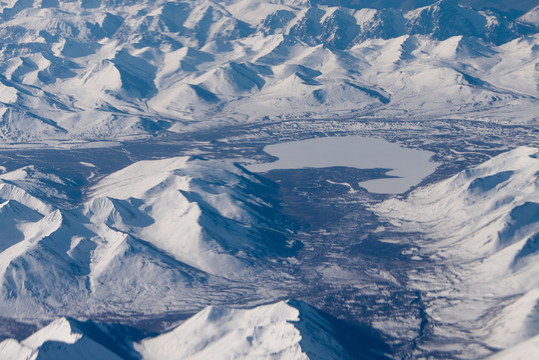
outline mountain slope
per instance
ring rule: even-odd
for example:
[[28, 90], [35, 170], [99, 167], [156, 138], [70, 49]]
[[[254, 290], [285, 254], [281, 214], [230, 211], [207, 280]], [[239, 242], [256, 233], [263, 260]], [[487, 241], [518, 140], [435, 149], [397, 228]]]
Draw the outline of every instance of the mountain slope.
[[255, 292], [253, 284], [263, 283], [270, 295], [279, 282], [289, 278], [273, 259], [293, 255], [299, 244], [287, 241], [284, 234], [294, 231], [286, 218], [280, 214], [271, 198], [276, 186], [260, 180], [236, 165], [183, 157], [139, 162], [104, 178], [93, 187], [86, 202], [76, 207], [60, 208], [37, 199], [40, 179], [48, 176], [39, 171], [27, 172], [19, 170], [0, 175], [0, 180], [13, 182], [0, 184], [0, 194], [3, 202], [0, 208], [0, 220], [6, 227], [0, 243], [4, 250], [0, 255], [0, 291], [2, 312], [14, 318], [35, 320], [57, 314], [86, 317], [113, 312], [115, 316], [159, 314], [168, 311], [192, 311], [207, 305]]
[[[373, 208], [380, 214], [389, 219], [404, 231], [417, 231], [424, 234], [424, 240], [414, 242], [416, 261], [425, 265], [410, 273], [410, 285], [422, 291], [422, 300], [426, 305], [430, 323], [438, 337], [444, 337], [456, 343], [471, 341], [468, 345], [459, 345], [463, 358], [470, 354], [485, 355], [493, 349], [502, 349], [514, 346], [539, 334], [538, 318], [539, 286], [537, 279], [539, 219], [539, 166], [538, 149], [523, 147], [497, 156], [481, 165], [439, 183], [417, 190], [404, 199], [391, 199]], [[423, 347], [435, 346], [427, 341]]]
[[[190, 1], [171, 2], [160, 0], [151, 3], [102, 1], [89, 3], [80, 8], [69, 2], [13, 2], [0, 8], [4, 17], [0, 30], [3, 35], [0, 57], [0, 140], [9, 144], [26, 141], [59, 145], [67, 140], [86, 141], [141, 138], [164, 130], [185, 131], [203, 126], [311, 115], [332, 116], [337, 112], [348, 116], [419, 117], [461, 117], [493, 121], [528, 123], [537, 121], [534, 110], [538, 97], [536, 85], [537, 29], [533, 22], [533, 11], [517, 20], [492, 10], [475, 10], [451, 0], [412, 4], [404, 9], [386, 8], [372, 9], [346, 2], [272, 1], [268, 0]], [[469, 49], [462, 52], [452, 50], [453, 44], [460, 41]], [[431, 93], [429, 84], [444, 94], [443, 101]], [[393, 48], [406, 38], [403, 50]], [[308, 71], [289, 71], [298, 66]], [[504, 74], [502, 81], [495, 81], [499, 73]]]
[[288, 300], [247, 309], [237, 309], [214, 306], [207, 307], [178, 326], [160, 335], [147, 337], [142, 340], [137, 340], [142, 335], [133, 333], [124, 327], [115, 325], [105, 325], [62, 318], [57, 319], [20, 342], [14, 339], [7, 339], [0, 343], [0, 358], [5, 359], [23, 360], [36, 359], [145, 359], [205, 359], [209, 357], [213, 359], [249, 359], [255, 357], [271, 359], [388, 359], [383, 353], [388, 349], [380, 340], [349, 325], [346, 326], [346, 333], [342, 333], [344, 323], [317, 310], [304, 302]]
[[[283, 358], [296, 359], [308, 359], [307, 355], [300, 345], [309, 334], [302, 334], [295, 323], [300, 320], [300, 312], [292, 305], [283, 302], [275, 304], [263, 306], [249, 310], [239, 310], [211, 307], [205, 309], [175, 329], [156, 338], [144, 340], [138, 348], [145, 359], [160, 359], [187, 358], [191, 359], [213, 357], [232, 358], [242, 358], [265, 357], [279, 359]], [[307, 320], [314, 323], [316, 333], [320, 332], [320, 338], [314, 339], [324, 351], [317, 354], [321, 357], [331, 359], [341, 358], [345, 351], [336, 344], [329, 343], [330, 349], [324, 349], [329, 339], [324, 337], [325, 329], [318, 329], [320, 319], [310, 319], [316, 313], [309, 313]]]
[[[320, 312], [303, 302], [289, 301], [255, 307], [251, 309], [235, 309], [219, 307], [208, 307], [174, 329], [157, 337], [146, 339], [135, 346], [144, 359], [203, 359], [207, 358], [224, 359], [230, 358], [245, 359], [260, 357], [271, 359], [347, 359], [359, 356], [365, 359], [384, 359], [383, 346], [376, 348], [377, 344], [373, 341], [362, 349], [362, 353], [350, 353], [343, 345], [341, 336], [367, 336], [363, 334], [339, 334], [334, 324]], [[355, 341], [364, 342], [363, 338]]]
[[113, 329], [89, 322], [85, 323], [65, 318], [60, 318], [55, 320], [20, 342], [14, 339], [7, 339], [0, 343], [0, 355], [3, 359], [18, 360], [43, 359], [109, 359], [113, 360], [120, 359], [134, 359], [138, 357], [129, 349], [129, 345], [119, 344], [114, 337]]

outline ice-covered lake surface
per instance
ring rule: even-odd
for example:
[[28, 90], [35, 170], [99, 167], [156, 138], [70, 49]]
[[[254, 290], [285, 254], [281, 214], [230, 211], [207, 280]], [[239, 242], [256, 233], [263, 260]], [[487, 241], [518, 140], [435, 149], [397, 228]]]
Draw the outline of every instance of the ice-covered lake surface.
[[406, 148], [396, 143], [392, 143], [382, 139], [357, 136], [347, 136], [343, 137], [328, 137], [282, 143], [266, 146], [263, 151], [279, 159], [270, 163], [254, 164], [246, 167], [253, 172], [267, 172], [272, 170], [283, 169], [319, 168], [343, 166], [364, 169], [372, 169], [376, 168], [391, 169], [386, 175], [395, 177], [376, 179], [358, 183], [372, 193], [394, 194], [403, 193], [432, 173], [439, 165], [430, 160], [434, 154], [428, 151]]

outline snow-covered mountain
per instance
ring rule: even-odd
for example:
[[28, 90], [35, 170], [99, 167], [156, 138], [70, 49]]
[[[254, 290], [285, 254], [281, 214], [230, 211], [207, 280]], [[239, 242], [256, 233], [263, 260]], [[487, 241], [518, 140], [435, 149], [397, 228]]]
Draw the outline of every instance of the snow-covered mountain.
[[[79, 319], [105, 319], [109, 322], [191, 313], [211, 304], [254, 304], [282, 297], [283, 282], [294, 281], [282, 262], [296, 251], [298, 244], [286, 240], [294, 230], [273, 200], [276, 186], [229, 162], [184, 157], [138, 162], [95, 181], [78, 206], [66, 206], [59, 192], [43, 192], [43, 181], [62, 183], [62, 179], [33, 166], [0, 174], [0, 222], [2, 229], [0, 260], [0, 312], [17, 321], [39, 323], [62, 316], [73, 316]], [[407, 275], [406, 287], [419, 293], [428, 327], [414, 351], [428, 353], [442, 346], [456, 358], [480, 357], [505, 349], [499, 356], [525, 352], [536, 343], [539, 296], [537, 274], [539, 219], [539, 160], [537, 148], [521, 147], [503, 154], [441, 182], [420, 188], [400, 198], [392, 198], [373, 206], [373, 210], [404, 234], [422, 234], [413, 241], [405, 236], [399, 237], [417, 264]], [[136, 339], [72, 319], [60, 319], [24, 340], [7, 339], [0, 344], [0, 354], [22, 360], [51, 353], [50, 358], [69, 358], [74, 352], [85, 351], [91, 356], [161, 358], [181, 352], [187, 358], [205, 358], [211, 353], [249, 358], [261, 354], [291, 358], [344, 358], [384, 358], [388, 348], [359, 331], [356, 336], [369, 338], [351, 353], [350, 340], [343, 339], [351, 327], [340, 327], [303, 302], [280, 303], [243, 310], [211, 306], [168, 332]], [[391, 337], [394, 324], [377, 321], [375, 327]], [[124, 341], [119, 348], [110, 345]]]
[[[475, 168], [470, 169], [442, 182], [417, 190], [404, 199], [391, 199], [376, 206], [375, 211], [389, 219], [403, 231], [415, 231], [424, 233], [424, 239], [414, 243], [416, 260], [419, 266], [410, 275], [410, 286], [421, 290], [424, 294], [423, 300], [426, 304], [426, 311], [439, 343], [441, 337], [457, 343], [466, 358], [489, 354], [492, 349], [503, 349], [515, 346], [514, 352], [527, 347], [517, 345], [539, 335], [539, 279], [537, 275], [539, 268], [539, 153], [537, 148], [522, 147], [497, 156]], [[429, 259], [435, 262], [423, 267], [419, 264]], [[426, 343], [425, 348], [432, 348], [437, 345]], [[462, 347], [462, 342], [469, 342], [468, 346]]]
[[[342, 336], [330, 318], [305, 303], [294, 301], [288, 301], [256, 307], [252, 309], [234, 309], [219, 307], [208, 307], [177, 327], [168, 332], [153, 338], [146, 339], [134, 346], [142, 355], [143, 359], [204, 359], [208, 358], [221, 359], [233, 358], [238, 359], [266, 358], [271, 359], [348, 359], [359, 355], [365, 359], [384, 359], [383, 349], [375, 349], [376, 343], [371, 343], [371, 348], [365, 347], [363, 354], [350, 353], [346, 343], [343, 344]], [[351, 338], [358, 334], [344, 334]], [[364, 339], [357, 339], [360, 343]]]
[[292, 255], [299, 244], [290, 241], [284, 235], [294, 230], [269, 196], [275, 191], [275, 186], [254, 176], [236, 165], [184, 157], [138, 162], [104, 178], [91, 188], [84, 203], [74, 208], [60, 207], [38, 191], [39, 179], [47, 176], [32, 166], [0, 175], [0, 222], [3, 226], [0, 241], [0, 312], [13, 318], [34, 320], [61, 314], [85, 318], [105, 313], [146, 315], [174, 311], [191, 311], [205, 305], [252, 293], [251, 284], [259, 282], [266, 284], [269, 295], [276, 279], [287, 279], [274, 260]]
[[[479, 358], [492, 355], [510, 358], [536, 351], [539, 315], [539, 158], [534, 137], [539, 120], [539, 8], [535, 1], [431, 0], [1, 0], [0, 6], [0, 340], [0, 358], [26, 359], [97, 358], [291, 358]], [[351, 133], [362, 136], [374, 136], [434, 153], [439, 166], [423, 187], [401, 196], [370, 194], [360, 187], [362, 182], [388, 173], [389, 169], [295, 169], [257, 176], [237, 164], [269, 159], [262, 147], [278, 142]], [[352, 322], [343, 322], [300, 301], [275, 302], [296, 297]], [[478, 166], [487, 156], [512, 149]]]
[[274, 304], [264, 305], [249, 309], [236, 309], [212, 306], [204, 309], [180, 325], [161, 335], [146, 338], [139, 342], [131, 342], [125, 338], [116, 338], [118, 331], [109, 327], [89, 322], [85, 323], [65, 318], [59, 318], [20, 342], [14, 339], [7, 339], [0, 343], [0, 357], [7, 360], [54, 359], [142, 359], [146, 360], [187, 359], [250, 359], [254, 358], [277, 359], [351, 359], [359, 356], [364, 359], [388, 359], [383, 353], [384, 348], [373, 341], [359, 353], [354, 353], [354, 346], [350, 347], [350, 342], [354, 336], [363, 336], [365, 339], [354, 339], [359, 342], [368, 341], [368, 335], [358, 333], [338, 334], [339, 321], [302, 302], [296, 301], [282, 301]]
[[29, 141], [67, 146], [90, 140], [132, 139], [164, 130], [179, 132], [212, 125], [295, 117], [321, 116], [434, 117], [455, 117], [514, 123], [535, 123], [537, 98], [537, 29], [532, 11], [517, 19], [489, 9], [478, 10], [453, 0], [407, 2], [403, 8], [386, 8], [387, 2], [234, 0], [159, 1], [21, 1], [2, 2], [0, 69], [0, 138], [6, 143]]
[[[112, 341], [103, 331], [96, 326], [89, 328], [84, 324], [71, 319], [59, 318], [22, 341], [20, 342], [14, 339], [7, 339], [0, 343], [0, 355], [3, 359], [16, 360], [47, 359], [65, 360], [70, 359], [109, 359], [113, 360], [125, 359], [125, 353], [117, 346], [110, 349]], [[124, 356], [118, 356], [118, 352]], [[106, 344], [104, 347], [102, 343]]]

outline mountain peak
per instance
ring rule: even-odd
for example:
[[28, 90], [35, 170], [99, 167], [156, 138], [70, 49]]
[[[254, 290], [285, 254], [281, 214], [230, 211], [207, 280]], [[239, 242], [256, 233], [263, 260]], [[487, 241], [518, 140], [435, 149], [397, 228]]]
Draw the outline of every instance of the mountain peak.
[[7, 339], [0, 343], [0, 354], [2, 358], [11, 359], [48, 359], [65, 360], [77, 358], [78, 359], [112, 359], [110, 360], [123, 359], [118, 354], [108, 348], [106, 343], [102, 344], [92, 338], [100, 339], [102, 342], [105, 338], [96, 327], [92, 332], [91, 327], [85, 330], [82, 323], [68, 318], [58, 318], [19, 343], [13, 339]]
[[[317, 310], [302, 301], [288, 300], [247, 309], [236, 309], [224, 307], [208, 307], [174, 329], [157, 337], [145, 339], [135, 347], [145, 359], [204, 358], [209, 356], [216, 359], [265, 357], [271, 359], [314, 359], [318, 358], [329, 359], [344, 359], [361, 358], [386, 359], [382, 354], [385, 348], [373, 341], [362, 349], [360, 353], [349, 353], [348, 343], [343, 343], [343, 339], [334, 335], [338, 333], [337, 327], [342, 324], [336, 319]], [[357, 336], [356, 341], [362, 343], [369, 336], [356, 331], [349, 337]]]
[[[451, 0], [431, 1], [407, 1], [398, 6], [388, 1], [268, 1], [181, 1], [172, 3], [162, 0], [143, 4], [136, 1], [85, 1], [82, 9], [69, 2], [51, 2], [45, 7], [36, 2], [19, 1], [8, 4], [3, 8], [5, 20], [0, 26], [6, 44], [0, 54], [0, 125], [0, 140], [5, 144], [15, 145], [30, 141], [39, 143], [66, 144], [65, 139], [87, 142], [98, 140], [149, 138], [160, 132], [188, 130], [204, 119], [208, 124], [222, 124], [231, 121], [257, 121], [266, 117], [293, 117], [337, 111], [360, 112], [383, 108], [397, 115], [399, 101], [387, 104], [378, 101], [378, 96], [358, 96], [355, 90], [345, 96], [335, 88], [347, 83], [357, 84], [356, 89], [386, 88], [383, 93], [401, 93], [404, 98], [426, 96], [422, 93], [404, 94], [392, 81], [371, 77], [368, 71], [358, 71], [357, 66], [379, 73], [376, 63], [367, 63], [360, 58], [350, 61], [355, 46], [376, 39], [392, 40], [404, 35], [420, 35], [431, 41], [442, 41], [455, 36], [480, 39], [491, 47], [536, 32], [532, 13], [517, 21], [492, 9], [478, 10]], [[297, 63], [324, 73], [315, 81], [292, 81], [278, 75], [278, 68]], [[509, 94], [513, 88], [497, 90], [487, 85], [479, 96], [471, 98], [464, 88], [453, 101], [464, 104], [459, 108], [466, 112], [491, 98], [490, 92]], [[437, 116], [446, 116], [456, 108], [438, 107]], [[477, 72], [489, 74], [488, 62], [475, 65], [488, 67]], [[424, 113], [424, 105], [417, 107], [410, 110]], [[412, 104], [428, 104], [425, 98]], [[320, 56], [321, 49], [332, 56]], [[304, 88], [307, 83], [320, 89]], [[425, 67], [418, 63], [414, 71]], [[512, 100], [507, 99], [508, 111]], [[520, 88], [516, 96], [523, 94]]]

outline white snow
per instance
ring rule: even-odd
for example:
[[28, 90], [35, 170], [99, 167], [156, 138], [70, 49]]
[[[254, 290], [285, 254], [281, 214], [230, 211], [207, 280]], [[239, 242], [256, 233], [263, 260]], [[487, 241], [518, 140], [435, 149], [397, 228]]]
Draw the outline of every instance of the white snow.
[[116, 354], [90, 338], [72, 322], [65, 318], [59, 318], [22, 341], [20, 343], [13, 339], [7, 339], [0, 343], [0, 358], [8, 360], [32, 360], [36, 359], [59, 360], [79, 359], [84, 360], [107, 359], [114, 360], [122, 358]]
[[[245, 294], [253, 282], [267, 285], [268, 294], [272, 293], [274, 273], [260, 270], [271, 268], [275, 257], [287, 253], [295, 242], [281, 243], [280, 232], [289, 231], [280, 221], [280, 215], [265, 198], [264, 191], [273, 191], [245, 170], [229, 162], [209, 161], [180, 157], [169, 159], [139, 162], [103, 178], [91, 188], [86, 201], [78, 207], [54, 209], [45, 198], [41, 179], [63, 181], [34, 168], [25, 168], [2, 174], [2, 179], [10, 179], [11, 184], [0, 182], [0, 223], [3, 227], [0, 239], [0, 311], [21, 319], [50, 318], [51, 314], [85, 314], [139, 312], [147, 315], [173, 309], [192, 311], [208, 304], [212, 299], [221, 301]], [[214, 287], [222, 289], [218, 292], [208, 291]]]
[[499, 352], [492, 356], [488, 357], [488, 360], [525, 360], [534, 359], [539, 357], [539, 335], [538, 335], [503, 351]]
[[[537, 75], [539, 48], [537, 1], [446, 0], [393, 2], [369, 0], [359, 2], [292, 0], [103, 0], [59, 1], [7, 0], [0, 3], [0, 149], [102, 147], [161, 134], [264, 121], [367, 119], [395, 121], [467, 120], [531, 128], [539, 123]], [[0, 165], [0, 315], [33, 322], [58, 319], [21, 342], [11, 338], [0, 343], [1, 359], [113, 359], [122, 357], [100, 343], [77, 322], [60, 316], [153, 316], [157, 314], [195, 312], [208, 305], [252, 301], [255, 291], [269, 299], [283, 298], [281, 281], [292, 275], [275, 273], [294, 244], [282, 244], [280, 235], [292, 232], [266, 193], [276, 190], [232, 163], [179, 157], [139, 162], [103, 178], [94, 163], [80, 161], [92, 186], [77, 204], [64, 189], [77, 181], [29, 165], [12, 172]], [[454, 177], [376, 205], [373, 209], [402, 230], [423, 233], [410, 257], [418, 267], [409, 273], [409, 287], [419, 290], [435, 335], [458, 341], [449, 345], [477, 359], [501, 350], [494, 358], [536, 357], [538, 345], [539, 167], [536, 147], [517, 148]], [[212, 306], [167, 333], [136, 345], [149, 358], [182, 355], [195, 358], [233, 357], [298, 358], [342, 358], [344, 352], [332, 337], [332, 328], [309, 307], [285, 302], [244, 310]], [[388, 168], [395, 178], [360, 183], [371, 192], [402, 193], [437, 169], [431, 154], [375, 139], [348, 137], [315, 139], [269, 146], [266, 150], [280, 158], [276, 163], [252, 165], [253, 172], [279, 168], [346, 166], [361, 168]], [[328, 267], [335, 277], [345, 272]], [[392, 325], [373, 321], [380, 328]], [[381, 275], [393, 282], [391, 273]], [[16, 154], [17, 162], [27, 155]]]
[[190, 359], [251, 359], [255, 358], [274, 359], [348, 359], [347, 353], [333, 337], [331, 325], [311, 307], [303, 303], [282, 302], [260, 306], [250, 309], [235, 309], [220, 307], [208, 307], [169, 332], [143, 341], [135, 346], [145, 360]]
[[[445, 1], [415, 10], [408, 10], [415, 3], [407, 2], [407, 9], [380, 9], [379, 3], [369, 2], [375, 9], [353, 9], [346, 1], [330, 8], [307, 1], [278, 2], [267, 0], [179, 1], [174, 3], [159, 0], [150, 2], [104, 2], [90, 11], [71, 2], [53, 2], [43, 8], [38, 1], [5, 8], [5, 18], [0, 27], [7, 42], [0, 54], [0, 72], [6, 79], [0, 86], [0, 140], [3, 146], [23, 146], [28, 141], [57, 146], [104, 140], [129, 140], [151, 135], [160, 127], [179, 132], [196, 128], [269, 119], [303, 118], [341, 115], [423, 119], [446, 118], [472, 119], [502, 123], [534, 124], [538, 121], [536, 111], [538, 92], [534, 74], [537, 55], [537, 35], [522, 23], [534, 24], [536, 11], [532, 9], [517, 22], [490, 11], [478, 11]], [[305, 68], [292, 73], [282, 69]]]
[[117, 352], [124, 348], [132, 348], [131, 357], [145, 360], [190, 359], [251, 359], [255, 358], [304, 360], [313, 359], [343, 360], [352, 358], [336, 337], [336, 329], [322, 314], [306, 303], [290, 300], [244, 309], [237, 309], [218, 306], [209, 306], [174, 328], [162, 334], [146, 338], [139, 343], [132, 343], [127, 339], [118, 339], [105, 332], [106, 328], [62, 318], [57, 319], [20, 342], [10, 338], [0, 342], [0, 358], [12, 360], [56, 359], [121, 359]]
[[539, 27], [539, 5], [535, 6], [535, 7], [519, 18], [519, 20], [526, 23], [531, 24], [537, 27]]
[[264, 306], [250, 310], [239, 310], [211, 307], [207, 308], [172, 331], [156, 338], [143, 341], [138, 348], [145, 359], [209, 359], [245, 359], [261, 357], [272, 359], [308, 359], [302, 351], [299, 343], [302, 338], [299, 330], [295, 328], [293, 323], [299, 321], [299, 311], [283, 302], [275, 305]]
[[[423, 233], [425, 239], [414, 244], [420, 249], [418, 255], [435, 259], [434, 265], [410, 273], [410, 286], [420, 289], [425, 293], [423, 300], [438, 332], [449, 336], [458, 334], [476, 339], [495, 349], [504, 349], [518, 344], [539, 333], [537, 324], [539, 296], [537, 237], [539, 233], [539, 161], [537, 148], [522, 147], [501, 154], [480, 165], [439, 183], [415, 190], [404, 199], [391, 199], [373, 207], [378, 214], [389, 219], [403, 231], [417, 231]], [[476, 356], [489, 354], [485, 349]]]

